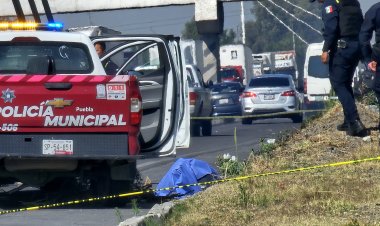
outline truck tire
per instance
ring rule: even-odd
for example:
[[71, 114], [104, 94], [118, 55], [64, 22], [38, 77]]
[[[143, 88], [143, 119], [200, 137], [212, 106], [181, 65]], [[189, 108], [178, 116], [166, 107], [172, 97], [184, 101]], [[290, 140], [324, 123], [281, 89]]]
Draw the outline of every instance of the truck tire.
[[[127, 193], [131, 192], [133, 188], [134, 182], [133, 180], [114, 180], [111, 178], [110, 167], [104, 163], [103, 167], [97, 169], [93, 172], [90, 189], [90, 194], [94, 197], [100, 197], [113, 195], [117, 195], [121, 193]], [[99, 206], [119, 207], [124, 206], [128, 200], [121, 198], [110, 198], [103, 200], [97, 201]]]
[[253, 119], [251, 118], [242, 118], [242, 124], [244, 125], [248, 125], [252, 124]]
[[190, 127], [190, 132], [191, 136], [196, 137], [200, 136], [200, 131], [201, 127], [199, 123], [197, 122], [192, 121]]
[[302, 123], [303, 121], [303, 114], [302, 113], [294, 115], [291, 119], [292, 119], [293, 123]]
[[205, 136], [211, 136], [212, 134], [212, 121], [210, 120], [205, 120], [204, 122], [203, 120], [202, 127], [202, 135]]

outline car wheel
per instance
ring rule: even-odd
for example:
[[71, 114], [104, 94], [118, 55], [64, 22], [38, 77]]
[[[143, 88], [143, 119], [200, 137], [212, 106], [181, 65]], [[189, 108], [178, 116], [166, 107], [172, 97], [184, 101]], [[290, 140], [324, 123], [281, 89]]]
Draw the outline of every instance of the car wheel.
[[200, 136], [200, 128], [201, 130], [199, 123], [195, 122], [191, 122], [190, 131], [191, 136], [195, 137]]
[[242, 118], [242, 124], [246, 125], [251, 124], [252, 124], [253, 119], [251, 118]]
[[202, 135], [205, 136], [211, 136], [212, 134], [212, 121], [210, 120], [205, 120], [204, 122], [203, 120], [202, 127]]
[[233, 118], [226, 118], [222, 121], [224, 121], [224, 123], [232, 123], [236, 120]]
[[301, 113], [302, 114], [297, 114], [295, 115], [291, 118], [294, 124], [295, 123], [302, 123], [303, 119], [303, 114]]

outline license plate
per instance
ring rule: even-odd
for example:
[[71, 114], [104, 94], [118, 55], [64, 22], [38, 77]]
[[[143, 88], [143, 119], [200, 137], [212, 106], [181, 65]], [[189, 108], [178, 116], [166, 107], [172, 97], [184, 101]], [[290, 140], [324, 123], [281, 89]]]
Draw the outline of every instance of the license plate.
[[219, 104], [228, 104], [229, 100], [227, 99], [220, 99], [219, 102]]
[[264, 96], [264, 100], [272, 100], [276, 97], [272, 94], [265, 94]]
[[315, 96], [315, 101], [323, 101], [324, 100], [324, 96]]
[[42, 151], [44, 155], [73, 155], [73, 140], [43, 140], [42, 145]]

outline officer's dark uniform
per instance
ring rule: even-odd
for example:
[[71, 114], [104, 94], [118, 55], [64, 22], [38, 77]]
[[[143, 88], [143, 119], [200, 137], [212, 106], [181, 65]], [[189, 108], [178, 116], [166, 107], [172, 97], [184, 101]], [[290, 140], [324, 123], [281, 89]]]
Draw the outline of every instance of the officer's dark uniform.
[[[377, 67], [375, 79], [374, 89], [378, 95], [380, 92], [380, 2], [373, 5], [366, 13], [364, 23], [363, 23], [360, 35], [360, 44], [361, 44], [364, 63], [367, 64], [372, 61], [377, 61]], [[374, 30], [376, 34], [376, 44], [371, 49], [371, 44], [370, 42], [372, 38]]]
[[116, 74], [118, 71], [118, 67], [114, 62], [109, 59], [105, 60], [107, 61], [103, 61], [103, 66], [107, 75], [116, 75]]
[[352, 83], [355, 70], [358, 64], [360, 56], [359, 33], [363, 21], [363, 17], [359, 2], [356, 0], [325, 0], [323, 3], [322, 14], [322, 18], [324, 25], [324, 30], [323, 34], [324, 40], [323, 52], [329, 52], [329, 74], [331, 84], [342, 105], [344, 113], [345, 119], [343, 124], [338, 126], [338, 130], [346, 130], [348, 135], [361, 136], [365, 131], [364, 125], [360, 121], [356, 106], [352, 87]]
[[[367, 12], [365, 16], [364, 22], [361, 29], [360, 36], [360, 41], [364, 63], [366, 66], [369, 62], [373, 61], [377, 62], [376, 75], [374, 81], [373, 88], [376, 94], [378, 101], [379, 106], [380, 104], [380, 2], [373, 5]], [[371, 40], [375, 30], [375, 38], [376, 44], [371, 49]], [[380, 122], [379, 124], [379, 130], [380, 128]]]

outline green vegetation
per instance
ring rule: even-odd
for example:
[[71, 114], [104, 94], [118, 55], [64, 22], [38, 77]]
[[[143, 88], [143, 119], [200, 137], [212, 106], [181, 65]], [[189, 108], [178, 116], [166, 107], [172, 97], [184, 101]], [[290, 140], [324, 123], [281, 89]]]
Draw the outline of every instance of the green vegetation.
[[140, 210], [138, 206], [138, 200], [136, 199], [132, 199], [131, 202], [133, 212], [136, 217], [140, 212]]
[[365, 94], [365, 95], [361, 97], [361, 100], [364, 104], [369, 105], [378, 105], [378, 103], [375, 92], [373, 91], [369, 91], [369, 92]]
[[118, 223], [122, 222], [124, 218], [119, 209], [120, 208], [115, 208], [115, 214], [117, 218], [117, 222], [120, 222]]
[[[162, 225], [345, 225], [349, 226], [364, 225], [380, 225], [380, 206], [380, 163], [375, 161], [365, 163], [307, 171], [253, 178], [247, 180], [233, 181], [212, 186], [205, 191], [180, 203], [164, 221]], [[323, 115], [310, 122], [307, 127], [295, 133], [281, 136], [277, 140], [275, 144], [262, 141], [258, 151], [251, 157], [249, 162], [245, 163], [245, 169], [234, 173], [238, 175], [246, 174], [251, 175], [318, 165], [335, 162], [372, 157], [380, 155], [379, 140], [379, 130], [372, 131], [370, 142], [354, 137], [348, 137], [344, 132], [336, 131], [336, 126], [343, 117], [340, 105], [335, 104]], [[363, 105], [358, 106], [362, 120], [367, 127], [371, 127], [377, 124], [378, 115]], [[225, 163], [225, 158], [220, 162]]]
[[[187, 39], [191, 39], [196, 40], [200, 39], [200, 35], [198, 33], [195, 20], [193, 16], [192, 20], [189, 21], [185, 23], [185, 27], [183, 31], [182, 32], [182, 38]], [[236, 33], [231, 29], [225, 29], [221, 35], [219, 37], [221, 38], [219, 39], [220, 45], [230, 44], [234, 44], [237, 43], [236, 37]]]
[[235, 156], [231, 156], [228, 154], [223, 155], [225, 156], [218, 156], [217, 159], [216, 164], [219, 169], [219, 172], [221, 172], [225, 178], [230, 177], [241, 175], [245, 172], [246, 167], [246, 163], [244, 162], [238, 161]]

